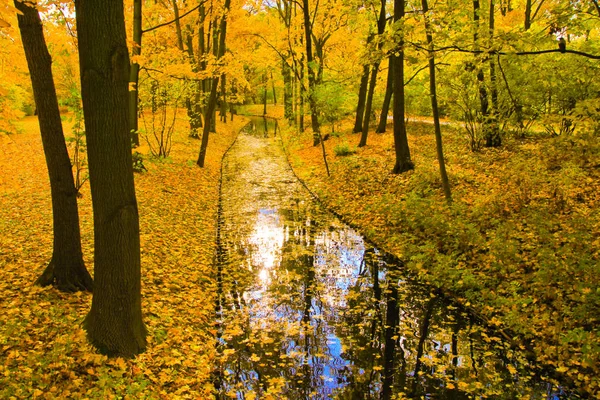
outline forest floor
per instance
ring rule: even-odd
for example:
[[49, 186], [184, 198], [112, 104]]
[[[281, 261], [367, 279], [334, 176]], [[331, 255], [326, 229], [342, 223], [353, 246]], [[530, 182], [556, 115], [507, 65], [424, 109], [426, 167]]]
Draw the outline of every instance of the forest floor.
[[[327, 178], [320, 145], [313, 148], [311, 131], [300, 134], [291, 128], [283, 129], [291, 163], [297, 174], [326, 205], [360, 230], [371, 242], [402, 259], [410, 271], [424, 281], [441, 289], [478, 314], [494, 328], [503, 330], [505, 336], [525, 345], [542, 365], [552, 366], [561, 382], [571, 382], [583, 395], [600, 396], [600, 145], [598, 137], [580, 132], [571, 136], [553, 137], [539, 133], [521, 138], [506, 137], [501, 148], [470, 152], [466, 135], [457, 125], [443, 127], [445, 153], [454, 203], [448, 207], [442, 190], [432, 125], [412, 120], [408, 125], [408, 136], [415, 170], [399, 175], [391, 174], [395, 159], [391, 124], [384, 134], [370, 133], [367, 147], [357, 148], [360, 135], [350, 133], [354, 122], [347, 119], [325, 143], [331, 176]], [[324, 127], [323, 132], [330, 132], [330, 126]]]
[[[187, 119], [182, 111], [178, 117], [170, 157], [161, 160], [146, 156], [144, 163], [148, 171], [134, 176], [140, 213], [142, 272], [142, 305], [148, 333], [148, 351], [133, 360], [109, 359], [96, 353], [87, 341], [81, 323], [90, 307], [91, 293], [64, 294], [51, 287], [43, 288], [32, 285], [52, 255], [52, 215], [48, 177], [36, 117], [28, 117], [23, 120], [21, 133], [0, 136], [0, 355], [0, 398], [163, 398], [168, 395], [184, 398], [210, 398], [212, 389], [211, 368], [215, 356], [214, 321], [215, 266], [214, 261], [218, 188], [222, 155], [247, 120], [241, 116], [218, 126], [218, 133], [211, 135], [205, 169], [195, 165], [200, 143], [187, 137]], [[82, 188], [79, 203], [84, 259], [91, 274], [93, 263], [93, 238], [91, 196], [87, 182]], [[148, 154], [148, 146], [143, 144], [137, 151]]]

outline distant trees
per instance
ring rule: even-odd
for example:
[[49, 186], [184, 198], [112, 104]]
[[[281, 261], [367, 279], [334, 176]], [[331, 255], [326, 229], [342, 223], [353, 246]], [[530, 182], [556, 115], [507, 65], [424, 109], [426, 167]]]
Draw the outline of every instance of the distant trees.
[[102, 353], [127, 357], [140, 353], [146, 347], [146, 330], [142, 320], [141, 303], [141, 277], [139, 223], [138, 210], [134, 186], [128, 113], [129, 56], [126, 40], [123, 4], [122, 0], [107, 2], [100, 0], [75, 0], [83, 107], [87, 139], [89, 168], [94, 220], [94, 232], [95, 286], [91, 309], [84, 324], [90, 340]]
[[81, 246], [78, 208], [76, 196], [77, 192], [72, 173], [71, 164], [65, 141], [51, 66], [52, 62], [44, 37], [42, 23], [35, 4], [14, 0], [15, 7], [22, 13], [18, 15], [18, 23], [29, 69], [38, 115], [43, 147], [50, 180], [53, 217], [54, 240], [52, 258], [47, 267], [36, 283], [44, 286], [52, 284], [62, 291], [92, 290], [93, 281], [84, 264]]

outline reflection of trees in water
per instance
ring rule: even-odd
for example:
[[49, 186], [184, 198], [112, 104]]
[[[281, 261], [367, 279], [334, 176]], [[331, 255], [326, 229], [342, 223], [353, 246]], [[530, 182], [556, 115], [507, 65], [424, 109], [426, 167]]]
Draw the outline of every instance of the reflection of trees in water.
[[[218, 349], [223, 358], [216, 374], [216, 386], [221, 398], [237, 393], [239, 399], [251, 392], [263, 398], [268, 392], [279, 398], [389, 399], [401, 395], [414, 398], [464, 399], [476, 397], [521, 398], [533, 393], [535, 398], [551, 398], [551, 387], [529, 383], [530, 375], [519, 366], [526, 364], [512, 350], [503, 348], [501, 341], [479, 328], [464, 314], [447, 304], [427, 288], [406, 281], [396, 260], [372, 248], [364, 249], [362, 238], [330, 217], [312, 202], [302, 200], [305, 194], [297, 185], [281, 186], [283, 181], [290, 182], [281, 165], [273, 165], [269, 173], [278, 179], [264, 183], [269, 175], [262, 171], [250, 175], [251, 183], [259, 182], [258, 188], [248, 195], [234, 178], [247, 169], [251, 162], [237, 158], [226, 178], [234, 181], [227, 194], [233, 199], [228, 206], [229, 215], [221, 225], [222, 231], [219, 257], [220, 283], [217, 317], [225, 322], [218, 329]], [[279, 199], [270, 194], [274, 187]]]

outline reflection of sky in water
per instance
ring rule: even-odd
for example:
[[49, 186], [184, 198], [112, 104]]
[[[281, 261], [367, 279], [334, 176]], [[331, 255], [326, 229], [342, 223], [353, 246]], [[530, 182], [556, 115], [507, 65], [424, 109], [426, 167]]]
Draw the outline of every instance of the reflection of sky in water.
[[[244, 398], [243, 391], [266, 392], [265, 382], [282, 377], [292, 398], [306, 398], [305, 390], [317, 392], [316, 398], [327, 398], [340, 389], [364, 399], [365, 390], [377, 399], [382, 386], [381, 374], [374, 373], [374, 365], [381, 371], [382, 359], [374, 360], [383, 350], [386, 307], [391, 295], [384, 289], [391, 279], [385, 255], [372, 248], [367, 251], [361, 236], [322, 210], [296, 181], [272, 138], [266, 139], [260, 133], [253, 137], [241, 137], [232, 151], [239, 153], [224, 173], [224, 236], [230, 264], [224, 265], [225, 274], [237, 269], [244, 271], [241, 282], [234, 273], [225, 295], [232, 299], [238, 290], [244, 304], [229, 305], [224, 325], [244, 333], [221, 339], [222, 348], [236, 347], [235, 357], [227, 361], [225, 391], [236, 390], [238, 398]], [[473, 379], [471, 367], [477, 361], [485, 373], [499, 375], [503, 372], [497, 371], [498, 359], [491, 356], [493, 349], [481, 341], [472, 343], [467, 318], [447, 308], [438, 301], [432, 306], [431, 323], [422, 359], [439, 360], [453, 353], [451, 340], [455, 333], [458, 339], [457, 372], [465, 382], [476, 382], [491, 388], [489, 381]], [[430, 291], [397, 276], [393, 282], [398, 291], [399, 319], [396, 358], [404, 357], [407, 363], [406, 376], [414, 376], [418, 339], [430, 298]], [[422, 380], [424, 398], [444, 398], [446, 372], [453, 367], [443, 362], [420, 370], [434, 374]], [[368, 376], [374, 377], [367, 387], [356, 383]], [[518, 381], [508, 375], [502, 390]], [[538, 398], [558, 399], [551, 391]], [[377, 323], [377, 338], [371, 342], [369, 338], [375, 328]], [[375, 281], [380, 287], [379, 298], [375, 299]], [[250, 336], [257, 338], [257, 344], [249, 341]], [[310, 310], [304, 312], [310, 298]], [[436, 369], [442, 375], [434, 377]], [[434, 395], [425, 394], [428, 389]]]
[[[351, 229], [334, 222], [323, 227], [314, 232], [315, 226], [308, 220], [296, 222], [287, 220], [275, 209], [261, 207], [258, 211], [252, 231], [246, 241], [248, 250], [247, 268], [253, 272], [256, 278], [254, 285], [242, 295], [250, 307], [251, 325], [255, 327], [263, 325], [263, 319], [290, 320], [295, 318], [298, 323], [303, 318], [303, 313], [298, 311], [294, 312], [286, 307], [276, 307], [278, 291], [269, 289], [278, 281], [279, 268], [284, 257], [283, 248], [286, 242], [310, 242], [310, 236], [313, 236], [313, 264], [317, 288], [311, 303], [311, 332], [318, 325], [326, 339], [325, 346], [320, 350], [325, 354], [309, 354], [305, 361], [314, 369], [318, 364], [322, 377], [321, 392], [330, 393], [342, 383], [338, 381], [339, 371], [349, 363], [343, 359], [341, 340], [335, 335], [335, 327], [330, 325], [339, 318], [340, 310], [346, 306], [346, 295], [358, 276], [364, 253], [364, 243], [360, 235]], [[310, 235], [302, 235], [299, 225], [310, 229]], [[300, 345], [291, 341], [287, 346], [291, 350]]]

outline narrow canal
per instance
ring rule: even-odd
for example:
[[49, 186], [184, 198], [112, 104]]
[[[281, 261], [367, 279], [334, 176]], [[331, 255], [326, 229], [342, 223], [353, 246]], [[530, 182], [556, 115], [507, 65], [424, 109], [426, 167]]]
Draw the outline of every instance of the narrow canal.
[[255, 118], [240, 134], [224, 161], [221, 204], [219, 270], [220, 293], [217, 308], [219, 365], [215, 374], [215, 385], [221, 398], [254, 399], [387, 399], [416, 398], [449, 399], [489, 398], [508, 399], [553, 399], [572, 398], [558, 386], [543, 380], [528, 365], [521, 351], [511, 349], [500, 338], [474, 323], [469, 316], [425, 286], [418, 285], [406, 278], [397, 262], [364, 241], [359, 233], [345, 225], [319, 205], [296, 179], [287, 162], [274, 121]]

